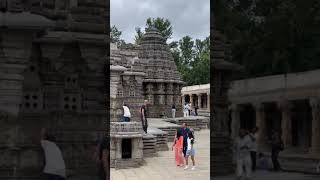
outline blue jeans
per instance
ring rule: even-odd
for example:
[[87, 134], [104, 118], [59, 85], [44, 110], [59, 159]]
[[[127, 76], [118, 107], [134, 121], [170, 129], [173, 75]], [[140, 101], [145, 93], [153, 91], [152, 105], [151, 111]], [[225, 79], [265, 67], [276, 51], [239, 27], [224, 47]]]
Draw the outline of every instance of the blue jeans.
[[124, 122], [130, 122], [130, 117], [124, 117]]

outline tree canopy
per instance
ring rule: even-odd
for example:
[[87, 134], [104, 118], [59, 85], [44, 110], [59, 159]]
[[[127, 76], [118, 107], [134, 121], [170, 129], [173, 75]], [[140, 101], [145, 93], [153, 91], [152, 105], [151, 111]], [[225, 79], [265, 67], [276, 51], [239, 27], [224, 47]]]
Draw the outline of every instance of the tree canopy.
[[246, 70], [244, 75], [239, 78], [244, 78], [303, 71], [320, 68], [320, 2], [316, 0], [311, 0], [307, 1], [301, 0], [243, 0], [237, 1], [219, 0], [215, 0], [215, 27], [224, 32], [227, 38], [231, 43], [233, 56], [232, 61], [236, 62], [244, 66]]
[[[162, 35], [165, 39], [166, 41], [171, 38], [173, 33], [172, 31], [172, 27], [171, 23], [168, 19], [160, 18], [161, 17], [153, 18], [149, 17], [146, 21], [146, 28], [155, 28], [159, 30]], [[138, 44], [140, 41], [144, 33], [141, 29], [140, 27], [136, 27], [135, 43]]]
[[[183, 80], [189, 85], [204, 84], [209, 83], [210, 79], [210, 38], [208, 37], [203, 40], [197, 39], [193, 39], [189, 36], [183, 36], [180, 40], [171, 42], [168, 45], [175, 62], [178, 70], [182, 76]], [[157, 28], [166, 40], [172, 38], [172, 27], [171, 23], [168, 19], [160, 18], [148, 18], [146, 22], [147, 28], [153, 27]], [[115, 26], [112, 26], [110, 36], [112, 43], [116, 43], [121, 46], [126, 43], [121, 38], [122, 32]], [[145, 33], [140, 30], [142, 29], [138, 27], [134, 30], [136, 30], [135, 41], [137, 45], [140, 42], [142, 37]]]

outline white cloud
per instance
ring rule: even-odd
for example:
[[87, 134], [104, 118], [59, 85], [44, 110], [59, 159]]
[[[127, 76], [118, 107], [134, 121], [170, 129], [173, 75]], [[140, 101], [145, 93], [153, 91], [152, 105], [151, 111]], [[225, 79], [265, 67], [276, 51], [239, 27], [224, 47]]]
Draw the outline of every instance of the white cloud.
[[122, 38], [127, 42], [133, 42], [135, 33], [135, 27], [140, 27], [144, 28], [145, 22], [148, 17], [161, 17], [166, 18], [170, 20], [173, 27], [173, 40], [177, 40], [184, 36], [188, 35], [194, 38], [203, 39], [210, 35], [210, 0], [111, 0], [111, 25], [116, 25], [122, 32]]

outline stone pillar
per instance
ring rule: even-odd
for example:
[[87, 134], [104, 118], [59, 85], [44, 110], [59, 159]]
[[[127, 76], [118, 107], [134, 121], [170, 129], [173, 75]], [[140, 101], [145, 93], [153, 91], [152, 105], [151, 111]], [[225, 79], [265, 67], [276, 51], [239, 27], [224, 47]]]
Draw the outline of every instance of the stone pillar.
[[198, 102], [198, 108], [201, 109], [202, 108], [201, 105], [201, 93], [199, 93], [198, 95], [197, 93], [198, 100], [197, 104]]
[[260, 150], [266, 147], [267, 144], [266, 139], [267, 141], [266, 124], [265, 113], [264, 106], [261, 102], [257, 102], [253, 104], [253, 105], [255, 109], [256, 115], [256, 125], [259, 129], [257, 136], [257, 143], [258, 147]]
[[193, 106], [193, 98], [192, 94], [189, 94], [191, 106]]
[[122, 159], [122, 146], [121, 148], [122, 144], [122, 139], [120, 138], [115, 140], [116, 142], [116, 161], [118, 159]]
[[319, 98], [311, 98], [310, 101], [310, 105], [312, 109], [312, 135], [311, 148], [310, 150], [312, 154], [314, 154], [319, 155], [320, 153], [320, 102]]
[[185, 103], [185, 95], [183, 95], [181, 96], [182, 100], [182, 102], [181, 100], [183, 106]]
[[232, 104], [230, 108], [232, 112], [231, 113], [231, 119], [232, 117], [231, 124], [231, 138], [234, 139], [238, 136], [240, 127], [240, 109], [238, 105], [234, 104]]
[[287, 147], [292, 145], [292, 129], [291, 114], [291, 110], [292, 104], [287, 100], [283, 100], [279, 102], [279, 106], [281, 111], [281, 126], [282, 136], [281, 136], [285, 146]]
[[210, 94], [207, 94], [207, 110], [210, 111]]

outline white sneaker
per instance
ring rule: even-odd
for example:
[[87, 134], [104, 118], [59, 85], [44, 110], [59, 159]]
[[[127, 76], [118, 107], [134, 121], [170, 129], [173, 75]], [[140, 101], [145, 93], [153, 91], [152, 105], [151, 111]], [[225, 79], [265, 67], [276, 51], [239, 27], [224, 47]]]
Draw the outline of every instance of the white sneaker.
[[184, 170], [186, 170], [190, 167], [187, 166], [185, 166]]
[[194, 165], [191, 169], [191, 170], [195, 170], [195, 166]]

